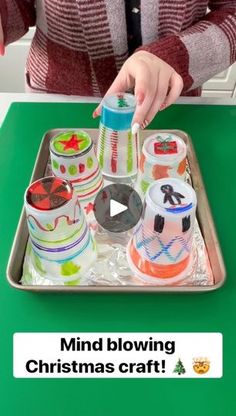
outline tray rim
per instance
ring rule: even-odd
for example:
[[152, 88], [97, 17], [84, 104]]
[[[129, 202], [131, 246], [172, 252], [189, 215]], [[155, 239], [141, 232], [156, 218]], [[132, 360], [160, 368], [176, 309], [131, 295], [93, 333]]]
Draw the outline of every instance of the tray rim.
[[[198, 193], [199, 188], [201, 188], [201, 196], [202, 204], [198, 204], [197, 211], [197, 217], [202, 216], [204, 211], [203, 204], [207, 213], [208, 226], [214, 243], [221, 274], [221, 280], [213, 285], [195, 286], [118, 286], [62, 286], [54, 285], [50, 286], [38, 285], [23, 285], [16, 281], [12, 275], [12, 267], [17, 248], [19, 237], [19, 232], [25, 224], [25, 210], [23, 205], [19, 219], [11, 249], [6, 271], [7, 279], [10, 286], [19, 290], [34, 292], [40, 292], [87, 293], [149, 293], [204, 293], [214, 291], [222, 287], [226, 279], [226, 271], [221, 249], [218, 238], [209, 203], [200, 168], [191, 137], [188, 133], [179, 129], [148, 129], [141, 132], [142, 136], [148, 136], [156, 133], [166, 132], [179, 135], [188, 143], [189, 147], [187, 157], [191, 154], [193, 166], [190, 164], [192, 174], [194, 170], [196, 175], [191, 175], [194, 189]], [[51, 129], [45, 132], [40, 143], [29, 184], [43, 176], [38, 172], [43, 170], [38, 166], [43, 159], [43, 151], [45, 146], [49, 156], [49, 150], [46, 144], [48, 138], [52, 133], [55, 134], [62, 131], [73, 130], [78, 130], [78, 127], [62, 128]], [[80, 130], [84, 130], [93, 136], [99, 130], [94, 128], [85, 128], [81, 127]], [[49, 158], [45, 158], [45, 169]], [[210, 256], [208, 252], [209, 261]], [[202, 228], [200, 223], [200, 228]]]

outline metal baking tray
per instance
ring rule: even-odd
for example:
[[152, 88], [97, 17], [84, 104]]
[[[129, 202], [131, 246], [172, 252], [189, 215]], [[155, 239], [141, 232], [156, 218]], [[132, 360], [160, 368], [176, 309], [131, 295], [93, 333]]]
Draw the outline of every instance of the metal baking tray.
[[[141, 141], [152, 134], [159, 132], [167, 132], [179, 135], [184, 140], [187, 145], [187, 154], [188, 162], [190, 167], [192, 183], [197, 195], [198, 204], [197, 213], [197, 217], [202, 235], [203, 235], [213, 277], [214, 283], [210, 285], [198, 286], [149, 286], [145, 285], [133, 286], [56, 286], [47, 286], [23, 285], [19, 282], [22, 276], [23, 263], [28, 239], [28, 231], [24, 208], [23, 208], [15, 236], [7, 268], [7, 278], [11, 286], [15, 288], [27, 291], [44, 292], [205, 292], [214, 290], [220, 288], [224, 282], [226, 273], [221, 251], [207, 197], [200, 170], [191, 139], [185, 132], [178, 130], [147, 130], [141, 132]], [[39, 149], [31, 179], [32, 182], [44, 176], [46, 171], [49, 157], [49, 142], [51, 137], [62, 131], [62, 129], [56, 129], [48, 131], [44, 136]], [[91, 136], [96, 145], [98, 134], [98, 129], [85, 129]]]

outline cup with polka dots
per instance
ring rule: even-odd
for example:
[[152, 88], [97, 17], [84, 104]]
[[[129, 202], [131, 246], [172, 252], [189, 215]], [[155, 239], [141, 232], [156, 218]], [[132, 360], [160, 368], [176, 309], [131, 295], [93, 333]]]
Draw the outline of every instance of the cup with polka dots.
[[78, 196], [81, 203], [87, 204], [88, 202], [93, 201], [99, 191], [103, 185], [103, 180], [102, 176], [95, 153], [93, 141], [86, 131], [79, 130], [68, 130], [53, 137], [50, 142], [50, 150], [52, 170], [53, 174], [56, 176], [70, 181]]

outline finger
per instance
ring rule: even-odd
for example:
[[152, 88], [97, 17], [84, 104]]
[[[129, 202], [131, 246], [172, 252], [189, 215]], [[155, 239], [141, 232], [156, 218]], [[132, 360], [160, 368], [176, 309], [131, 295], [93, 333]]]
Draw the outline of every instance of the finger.
[[94, 119], [98, 117], [101, 113], [101, 103], [100, 103], [93, 112], [92, 116]]
[[4, 56], [5, 52], [5, 48], [3, 43], [0, 43], [0, 56]]
[[3, 57], [5, 49], [4, 44], [4, 37], [2, 25], [1, 16], [0, 17], [0, 55], [2, 55]]
[[93, 113], [93, 118], [95, 118], [101, 114], [102, 105], [103, 103], [103, 99], [107, 96], [115, 94], [120, 92], [124, 92], [131, 88], [131, 82], [130, 78], [127, 73], [125, 68], [123, 66], [122, 68], [108, 90], [107, 91], [102, 100]]
[[146, 64], [141, 63], [136, 73], [135, 82], [135, 96], [137, 100], [137, 104], [134, 116], [132, 121], [132, 125], [137, 124], [141, 126], [144, 122], [149, 111], [155, 96], [156, 86], [157, 85], [158, 73], [152, 73], [149, 69]]
[[183, 89], [183, 81], [181, 76], [175, 72], [174, 72], [171, 77], [170, 82], [170, 90], [165, 100], [163, 100], [163, 104], [161, 109], [163, 109], [169, 106], [175, 102], [179, 97]]
[[162, 102], [163, 103], [165, 101], [169, 86], [170, 80], [170, 75], [166, 74], [164, 71], [160, 71], [159, 75], [157, 88], [155, 96], [153, 102], [149, 111], [146, 117], [144, 128], [151, 122], [159, 110]]

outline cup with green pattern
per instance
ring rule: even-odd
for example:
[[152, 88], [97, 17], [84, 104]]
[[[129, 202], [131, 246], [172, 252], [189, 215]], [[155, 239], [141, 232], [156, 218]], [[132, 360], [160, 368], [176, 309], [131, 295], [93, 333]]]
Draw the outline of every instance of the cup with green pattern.
[[70, 181], [79, 198], [80, 202], [89, 202], [93, 200], [103, 185], [103, 180], [102, 176], [95, 153], [93, 141], [87, 132], [80, 130], [71, 130], [69, 131], [61, 132], [50, 140], [50, 152], [53, 175]]

